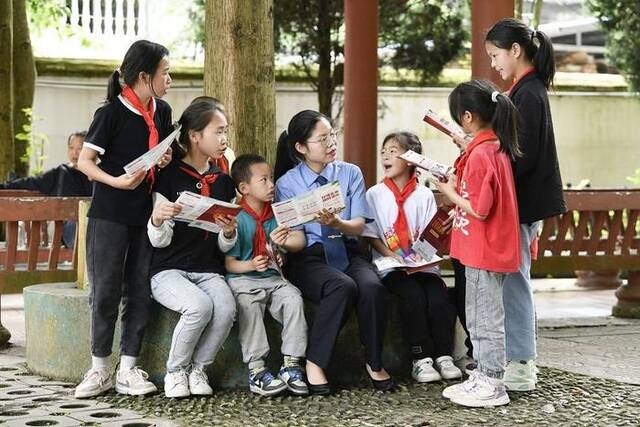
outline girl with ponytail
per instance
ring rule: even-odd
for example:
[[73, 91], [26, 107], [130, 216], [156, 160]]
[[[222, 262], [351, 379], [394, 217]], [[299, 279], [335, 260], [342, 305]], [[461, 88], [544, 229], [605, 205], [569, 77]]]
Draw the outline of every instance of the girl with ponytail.
[[[155, 166], [147, 174], [142, 170], [132, 175], [126, 174], [123, 167], [155, 146], [172, 132], [171, 107], [161, 99], [170, 86], [168, 51], [164, 46], [145, 40], [133, 42], [119, 69], [114, 71], [109, 81], [106, 102], [95, 113], [78, 160], [78, 168], [94, 182], [93, 199], [88, 213], [87, 240], [87, 268], [91, 291], [91, 368], [74, 392], [77, 398], [93, 397], [115, 387], [116, 391], [123, 394], [140, 395], [156, 391], [156, 386], [147, 380], [148, 375], [135, 365], [150, 312], [149, 268], [152, 252], [146, 234], [146, 223], [152, 211], [151, 191], [158, 175]], [[113, 335], [121, 301], [123, 306], [122, 317], [121, 357], [117, 374], [113, 376], [107, 358], [112, 352]], [[172, 158], [169, 150], [157, 165], [164, 168]]]
[[566, 208], [563, 196], [562, 183], [547, 90], [552, 86], [555, 70], [553, 47], [547, 35], [540, 31], [531, 29], [517, 19], [503, 19], [495, 24], [486, 35], [485, 48], [491, 60], [491, 65], [510, 86], [507, 94], [519, 112], [519, 143], [523, 155], [512, 162], [519, 210], [521, 264], [518, 271], [508, 276], [504, 288], [506, 347], [508, 364], [505, 374], [505, 384], [508, 390], [524, 391], [533, 390], [536, 385], [536, 349], [535, 312], [530, 275], [531, 259], [531, 245], [536, 239], [542, 220], [565, 212]]
[[518, 213], [511, 163], [522, 155], [518, 146], [516, 111], [511, 101], [489, 82], [475, 80], [457, 85], [449, 97], [450, 114], [473, 138], [455, 164], [456, 173], [445, 183], [435, 180], [434, 184], [455, 206], [450, 255], [466, 266], [466, 303], [467, 325], [473, 345], [477, 368], [464, 383], [445, 388], [443, 396], [460, 405], [472, 407], [482, 407], [504, 405], [510, 403], [502, 379], [505, 367], [504, 316], [502, 289], [507, 274], [518, 270], [520, 263]]

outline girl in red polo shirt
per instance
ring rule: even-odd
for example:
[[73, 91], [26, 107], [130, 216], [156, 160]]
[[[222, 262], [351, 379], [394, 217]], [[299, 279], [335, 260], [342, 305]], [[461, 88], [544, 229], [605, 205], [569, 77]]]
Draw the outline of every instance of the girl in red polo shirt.
[[466, 319], [478, 367], [465, 382], [446, 388], [442, 395], [460, 405], [474, 407], [508, 405], [509, 399], [502, 380], [506, 363], [505, 356], [504, 309], [502, 297], [502, 287], [507, 274], [518, 270], [520, 263], [518, 210], [511, 161], [520, 156], [516, 130], [516, 110], [511, 101], [489, 82], [474, 80], [457, 86], [449, 96], [450, 114], [473, 139], [456, 162], [456, 173], [445, 183], [435, 182], [436, 186], [456, 207], [451, 244], [451, 256], [461, 261], [466, 267]]

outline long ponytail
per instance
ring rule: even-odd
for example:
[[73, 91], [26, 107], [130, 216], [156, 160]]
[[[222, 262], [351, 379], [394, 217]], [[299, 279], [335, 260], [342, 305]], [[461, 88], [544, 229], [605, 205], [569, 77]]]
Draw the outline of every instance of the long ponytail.
[[494, 84], [485, 80], [472, 80], [460, 84], [449, 94], [449, 107], [452, 118], [460, 125], [460, 119], [466, 110], [479, 118], [481, 122], [492, 127], [500, 143], [500, 151], [506, 153], [514, 160], [523, 155], [519, 147], [517, 133], [518, 113], [516, 108], [508, 96], [502, 94]]
[[120, 70], [116, 69], [111, 75], [109, 79], [107, 91], [107, 96], [106, 98], [108, 102], [112, 102], [122, 91], [122, 86], [120, 82]]
[[555, 74], [555, 62], [553, 46], [548, 36], [541, 31], [533, 30], [519, 20], [512, 18], [506, 18], [499, 21], [490, 29], [485, 38], [485, 41], [493, 44], [500, 49], [511, 49], [514, 43], [518, 43], [524, 52], [526, 56], [533, 64], [537, 75], [543, 82], [547, 89], [552, 86]]
[[509, 97], [497, 91], [493, 91], [491, 96], [495, 101], [495, 110], [491, 121], [491, 125], [500, 142], [500, 147], [501, 151], [506, 153], [514, 160], [523, 156], [519, 146], [517, 132], [518, 113], [516, 108]]
[[288, 171], [294, 167], [297, 163], [292, 155], [292, 149], [286, 129], [279, 136], [277, 144], [276, 159], [274, 169], [274, 181], [276, 181]]
[[274, 180], [276, 181], [289, 170], [293, 168], [298, 162], [305, 160], [295, 148], [296, 143], [305, 144], [307, 140], [312, 134], [317, 122], [323, 119], [330, 121], [325, 115], [313, 110], [303, 110], [294, 115], [290, 121], [287, 130], [283, 131], [279, 137], [277, 145], [276, 160], [274, 168]]

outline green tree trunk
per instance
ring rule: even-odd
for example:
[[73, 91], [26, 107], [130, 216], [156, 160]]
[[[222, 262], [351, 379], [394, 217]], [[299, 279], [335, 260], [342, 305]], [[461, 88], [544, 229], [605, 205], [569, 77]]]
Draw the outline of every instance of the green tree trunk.
[[[27, 108], [32, 109], [36, 74], [35, 64], [28, 23], [25, 0], [13, 0], [13, 55], [14, 95], [13, 120], [15, 133], [19, 133], [29, 121], [23, 110]], [[27, 150], [26, 142], [14, 138], [15, 154], [15, 170], [17, 176], [26, 176], [28, 172], [28, 161], [22, 160]]]
[[273, 0], [255, 0], [250, 2], [230, 0], [205, 1], [205, 47], [204, 88], [205, 94], [220, 99], [225, 106], [229, 116], [231, 145], [238, 154], [249, 153], [257, 153], [265, 156], [270, 163], [275, 157], [276, 146], [274, 56], [273, 27]]
[[0, 0], [0, 181], [4, 182], [8, 176], [14, 169], [14, 146], [13, 111], [13, 28], [12, 17], [13, 15], [12, 0]]

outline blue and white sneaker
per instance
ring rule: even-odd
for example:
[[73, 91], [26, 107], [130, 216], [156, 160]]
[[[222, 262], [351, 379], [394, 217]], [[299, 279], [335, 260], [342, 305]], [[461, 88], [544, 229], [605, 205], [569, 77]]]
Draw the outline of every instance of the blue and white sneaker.
[[251, 392], [263, 396], [273, 396], [278, 394], [287, 389], [287, 384], [279, 378], [273, 376], [265, 367], [249, 371], [249, 387]]
[[286, 385], [288, 389], [292, 394], [302, 396], [310, 394], [305, 378], [304, 372], [299, 362], [298, 358], [287, 356], [285, 356], [283, 365], [280, 370], [278, 376]]

